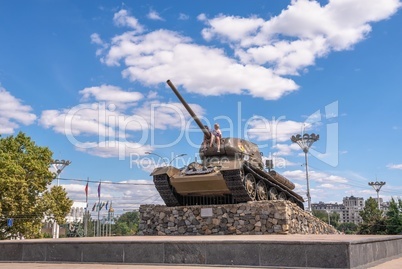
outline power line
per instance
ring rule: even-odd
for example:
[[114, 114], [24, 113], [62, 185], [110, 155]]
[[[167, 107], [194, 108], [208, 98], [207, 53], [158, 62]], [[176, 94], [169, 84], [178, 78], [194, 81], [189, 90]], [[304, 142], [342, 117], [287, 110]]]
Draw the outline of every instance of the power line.
[[[155, 184], [153, 183], [139, 183], [121, 182], [103, 181], [102, 180], [102, 184], [106, 184], [125, 185], [135, 185], [152, 186]], [[95, 181], [96, 180], [79, 179], [65, 178], [59, 178], [59, 180], [70, 181], [74, 181], [83, 182], [88, 183], [86, 182], [93, 183], [99, 183], [99, 180]]]

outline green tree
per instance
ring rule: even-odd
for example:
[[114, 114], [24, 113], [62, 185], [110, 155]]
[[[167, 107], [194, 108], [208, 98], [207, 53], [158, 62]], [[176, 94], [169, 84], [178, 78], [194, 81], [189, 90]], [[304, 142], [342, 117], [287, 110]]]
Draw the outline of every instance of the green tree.
[[[0, 135], [0, 239], [6, 239], [18, 234], [22, 235], [26, 238], [37, 238], [41, 236], [40, 232], [43, 218], [45, 213], [53, 215], [60, 223], [64, 223], [64, 217], [69, 211], [72, 204], [71, 200], [67, 198], [65, 191], [60, 187], [55, 187], [48, 189], [54, 178], [53, 174], [49, 170], [52, 159], [52, 152], [46, 147], [37, 146], [28, 136], [21, 132], [15, 136], [11, 136], [3, 138]], [[9, 218], [13, 220], [12, 226], [9, 227], [8, 222]]]
[[128, 235], [132, 235], [136, 234], [138, 230], [139, 220], [139, 213], [137, 212], [126, 212], [118, 218], [112, 228], [112, 233], [115, 235], [121, 236]]
[[354, 223], [350, 222], [346, 222], [338, 225], [337, 229], [340, 231], [345, 233], [346, 234], [353, 234], [357, 233], [358, 227], [359, 226]]
[[70, 211], [73, 201], [68, 198], [66, 192], [63, 187], [59, 186], [52, 186], [48, 191], [44, 192], [42, 198], [44, 206], [44, 213], [52, 218], [59, 224], [65, 224], [65, 218], [66, 214]]
[[402, 201], [399, 197], [397, 201], [393, 198], [392, 198], [390, 202], [390, 205], [387, 213], [385, 222], [387, 227], [386, 228], [387, 234], [400, 234], [402, 231]]
[[382, 216], [383, 212], [378, 208], [378, 204], [376, 200], [371, 197], [366, 200], [364, 209], [359, 213], [362, 218], [363, 222], [359, 225], [358, 232], [360, 234], [386, 234], [386, 229], [385, 218]]
[[[340, 216], [339, 214], [335, 212], [331, 212], [329, 215], [328, 212], [324, 210], [312, 210], [312, 214], [316, 217], [323, 221], [324, 222], [329, 223], [336, 228], [339, 222]], [[330, 220], [330, 222], [328, 222], [328, 221], [328, 216]]]
[[312, 210], [312, 212], [313, 216], [314, 216], [318, 218], [324, 222], [328, 223], [328, 215], [326, 211], [324, 210]]
[[335, 212], [331, 212], [330, 217], [330, 224], [336, 228], [340, 225], [339, 224], [340, 217], [339, 213]]

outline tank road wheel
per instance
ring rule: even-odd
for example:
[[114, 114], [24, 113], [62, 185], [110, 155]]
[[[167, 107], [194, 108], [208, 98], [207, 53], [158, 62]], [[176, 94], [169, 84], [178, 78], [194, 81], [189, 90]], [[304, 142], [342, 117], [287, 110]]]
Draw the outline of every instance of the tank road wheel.
[[280, 192], [278, 196], [278, 200], [287, 200], [286, 194], [284, 192]]
[[268, 194], [267, 187], [264, 181], [260, 180], [257, 184], [257, 194], [258, 200], [268, 200]]
[[271, 187], [269, 190], [268, 195], [269, 193], [269, 199], [272, 200], [277, 200], [278, 198], [278, 193], [275, 187]]
[[251, 199], [252, 198], [254, 200], [256, 196], [256, 181], [253, 175], [249, 173], [249, 174], [246, 175], [244, 181], [245, 187], [247, 192]]

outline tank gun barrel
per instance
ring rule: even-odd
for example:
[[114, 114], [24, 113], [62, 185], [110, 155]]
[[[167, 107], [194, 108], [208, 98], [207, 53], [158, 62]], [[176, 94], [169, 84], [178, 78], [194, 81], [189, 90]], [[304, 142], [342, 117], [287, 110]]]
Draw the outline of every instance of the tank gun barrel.
[[211, 137], [211, 134], [207, 128], [202, 124], [200, 120], [188, 104], [181, 95], [173, 84], [170, 80], [167, 80], [167, 83], [173, 91], [183, 105], [189, 113], [193, 119], [205, 135], [209, 138]]

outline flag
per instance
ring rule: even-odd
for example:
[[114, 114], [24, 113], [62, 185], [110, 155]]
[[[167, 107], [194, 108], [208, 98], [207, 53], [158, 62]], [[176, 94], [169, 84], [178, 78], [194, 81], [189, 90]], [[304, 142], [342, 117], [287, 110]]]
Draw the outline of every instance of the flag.
[[85, 192], [87, 198], [88, 196], [88, 181], [85, 188]]
[[96, 207], [96, 201], [92, 209], [92, 211], [94, 211]]
[[99, 211], [100, 210], [105, 206], [105, 202], [102, 202], [100, 205]]
[[100, 197], [101, 191], [101, 181], [98, 186], [98, 197]]
[[108, 200], [105, 206], [105, 209], [108, 210], [108, 205], [109, 201]]

